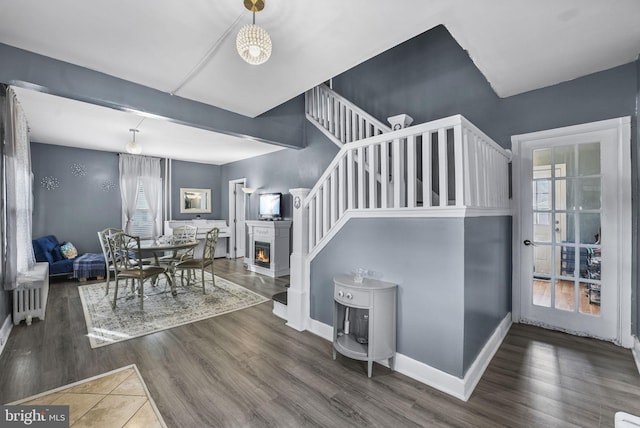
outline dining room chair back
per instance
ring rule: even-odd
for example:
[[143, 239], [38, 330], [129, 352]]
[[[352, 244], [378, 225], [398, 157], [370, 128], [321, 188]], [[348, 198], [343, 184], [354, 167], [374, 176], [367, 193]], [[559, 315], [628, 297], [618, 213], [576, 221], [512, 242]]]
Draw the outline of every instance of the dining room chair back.
[[[182, 244], [191, 242], [196, 241], [197, 233], [197, 227], [190, 225], [183, 225], [173, 229], [172, 242], [174, 244]], [[179, 250], [174, 250], [171, 258], [174, 262], [181, 261], [194, 257], [194, 253], [195, 247], [192, 248]]]
[[118, 232], [108, 236], [108, 241], [115, 268], [115, 289], [112, 307], [116, 309], [119, 285], [120, 280], [132, 280], [137, 283], [135, 290], [139, 299], [140, 309], [143, 310], [144, 298], [144, 281], [151, 279], [156, 279], [160, 274], [164, 274], [168, 283], [171, 284], [172, 279], [167, 272], [167, 267], [145, 264], [142, 259], [142, 255], [139, 237], [130, 235], [123, 232]]
[[[187, 274], [187, 284], [189, 284], [193, 281], [202, 283], [203, 293], [206, 293], [206, 282], [205, 271], [209, 271], [211, 274], [211, 281], [213, 286], [215, 286], [214, 265], [214, 255], [219, 233], [219, 228], [215, 227], [207, 232], [205, 240], [203, 254], [201, 258], [197, 258], [189, 259], [179, 262], [175, 266], [175, 270], [181, 272], [181, 281], [182, 285], [185, 285], [185, 271]], [[195, 273], [200, 270], [200, 281], [197, 281], [197, 277]], [[194, 275], [190, 275], [190, 273], [194, 273]]]
[[105, 261], [106, 274], [106, 278], [105, 295], [108, 294], [112, 271], [115, 275], [114, 269], [114, 265], [109, 246], [108, 240], [108, 236], [115, 233], [123, 232], [123, 230], [118, 228], [110, 227], [103, 230], [97, 232], [102, 251]]

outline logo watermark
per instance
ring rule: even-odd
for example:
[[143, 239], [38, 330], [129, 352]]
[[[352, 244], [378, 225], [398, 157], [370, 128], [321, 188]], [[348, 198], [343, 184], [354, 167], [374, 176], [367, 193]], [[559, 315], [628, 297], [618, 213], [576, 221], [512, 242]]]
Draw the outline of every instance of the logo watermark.
[[69, 406], [16, 405], [4, 405], [0, 407], [0, 426], [4, 428], [24, 427], [43, 428], [69, 428]]

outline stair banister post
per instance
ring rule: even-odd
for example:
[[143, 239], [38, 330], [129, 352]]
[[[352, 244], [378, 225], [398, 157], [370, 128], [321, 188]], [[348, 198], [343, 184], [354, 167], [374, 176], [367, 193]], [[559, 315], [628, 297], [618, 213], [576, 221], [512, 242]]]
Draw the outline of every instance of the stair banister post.
[[292, 253], [290, 257], [290, 286], [287, 292], [287, 325], [299, 331], [303, 331], [307, 329], [307, 324], [309, 317], [309, 301], [310, 297], [309, 292], [309, 273], [307, 270], [307, 261], [309, 229], [309, 211], [303, 202], [310, 192], [309, 188], [297, 188], [289, 190], [293, 198], [293, 224]]

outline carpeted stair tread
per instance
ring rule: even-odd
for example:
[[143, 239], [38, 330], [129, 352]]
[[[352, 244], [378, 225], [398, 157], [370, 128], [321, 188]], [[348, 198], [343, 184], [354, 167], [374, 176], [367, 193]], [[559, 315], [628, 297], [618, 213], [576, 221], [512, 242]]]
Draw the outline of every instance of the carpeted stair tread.
[[284, 291], [273, 295], [272, 299], [275, 301], [284, 305], [287, 305], [287, 291]]

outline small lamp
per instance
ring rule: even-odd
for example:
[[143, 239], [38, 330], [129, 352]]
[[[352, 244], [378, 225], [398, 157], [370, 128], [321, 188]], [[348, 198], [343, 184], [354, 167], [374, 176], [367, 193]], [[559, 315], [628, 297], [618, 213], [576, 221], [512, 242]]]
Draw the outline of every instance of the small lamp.
[[135, 137], [136, 133], [140, 131], [137, 129], [129, 129], [132, 133], [132, 141], [126, 144], [125, 148], [128, 153], [133, 154], [140, 154], [142, 150], [140, 144], [136, 142]]

